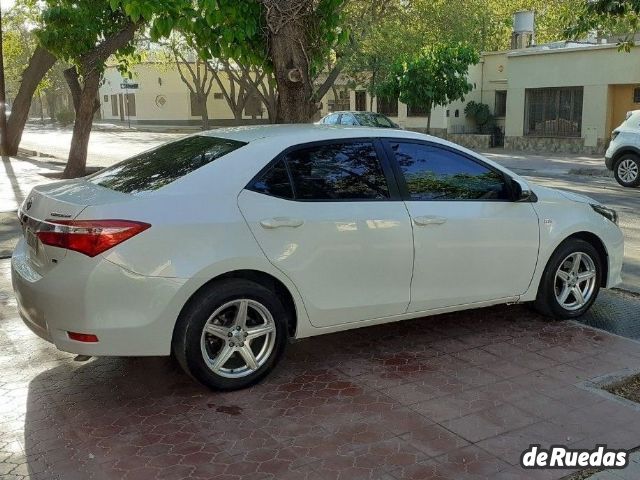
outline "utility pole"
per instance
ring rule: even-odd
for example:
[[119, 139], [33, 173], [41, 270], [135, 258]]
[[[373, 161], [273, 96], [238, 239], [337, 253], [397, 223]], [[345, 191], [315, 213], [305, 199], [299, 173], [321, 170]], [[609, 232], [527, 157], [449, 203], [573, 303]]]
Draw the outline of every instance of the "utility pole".
[[5, 155], [7, 151], [7, 130], [6, 107], [5, 82], [2, 41], [2, 13], [0, 7], [0, 154]]

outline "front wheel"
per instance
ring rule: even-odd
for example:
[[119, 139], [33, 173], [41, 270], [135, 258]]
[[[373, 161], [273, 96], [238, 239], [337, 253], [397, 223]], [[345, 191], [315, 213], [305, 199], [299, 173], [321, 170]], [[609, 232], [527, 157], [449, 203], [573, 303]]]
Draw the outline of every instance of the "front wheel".
[[614, 176], [619, 184], [625, 187], [636, 187], [640, 186], [640, 160], [636, 155], [626, 154], [621, 157], [616, 163], [614, 169]]
[[276, 295], [264, 286], [244, 279], [232, 279], [212, 284], [194, 298], [179, 318], [174, 335], [173, 352], [184, 370], [205, 385], [216, 390], [234, 390], [250, 386], [264, 378], [275, 365], [283, 352], [286, 344], [287, 312]]
[[545, 315], [563, 319], [569, 319], [581, 316], [589, 309], [597, 297], [602, 282], [602, 260], [597, 250], [589, 243], [580, 239], [569, 239], [559, 246], [551, 257], [542, 276], [536, 300], [534, 305], [539, 312]]

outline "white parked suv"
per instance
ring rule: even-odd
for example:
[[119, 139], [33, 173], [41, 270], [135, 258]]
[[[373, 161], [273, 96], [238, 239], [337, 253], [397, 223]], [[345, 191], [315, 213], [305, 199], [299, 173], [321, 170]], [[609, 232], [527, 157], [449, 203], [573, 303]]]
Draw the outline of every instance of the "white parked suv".
[[605, 161], [606, 167], [614, 172], [614, 175], [619, 184], [626, 187], [636, 187], [640, 186], [640, 110], [635, 110], [627, 113], [627, 117], [623, 123], [613, 131], [611, 141], [605, 155]]
[[533, 302], [539, 311], [555, 318], [574, 318], [589, 310], [601, 287], [612, 287], [620, 283], [624, 241], [614, 211], [589, 198], [531, 184], [492, 161], [450, 142], [416, 133], [392, 129], [314, 125], [286, 125], [221, 129], [189, 136], [141, 154], [88, 177], [35, 187], [18, 210], [24, 233], [12, 256], [12, 277], [20, 314], [32, 331], [64, 351], [91, 356], [175, 355], [186, 371], [211, 388], [235, 390], [263, 379], [278, 360], [289, 340], [446, 312], [517, 302]]

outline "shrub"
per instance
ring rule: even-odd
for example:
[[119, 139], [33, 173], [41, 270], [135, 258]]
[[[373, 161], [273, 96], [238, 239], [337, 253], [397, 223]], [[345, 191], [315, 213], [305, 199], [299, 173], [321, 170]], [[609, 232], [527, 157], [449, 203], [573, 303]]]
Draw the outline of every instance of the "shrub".
[[75, 113], [71, 110], [64, 109], [56, 113], [56, 118], [57, 122], [63, 126], [67, 126], [74, 122], [75, 118]]

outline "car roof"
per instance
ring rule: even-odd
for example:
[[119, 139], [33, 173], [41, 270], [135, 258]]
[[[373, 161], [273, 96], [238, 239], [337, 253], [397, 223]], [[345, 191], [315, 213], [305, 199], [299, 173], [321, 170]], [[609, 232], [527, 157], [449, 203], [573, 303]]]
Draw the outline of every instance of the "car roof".
[[263, 139], [272, 139], [281, 141], [289, 138], [292, 145], [308, 142], [327, 140], [369, 137], [383, 137], [410, 138], [434, 141], [440, 143], [448, 143], [442, 139], [419, 133], [405, 130], [389, 129], [383, 129], [372, 127], [314, 124], [281, 124], [277, 125], [244, 126], [220, 128], [198, 133], [204, 135], [239, 141], [248, 143]]

